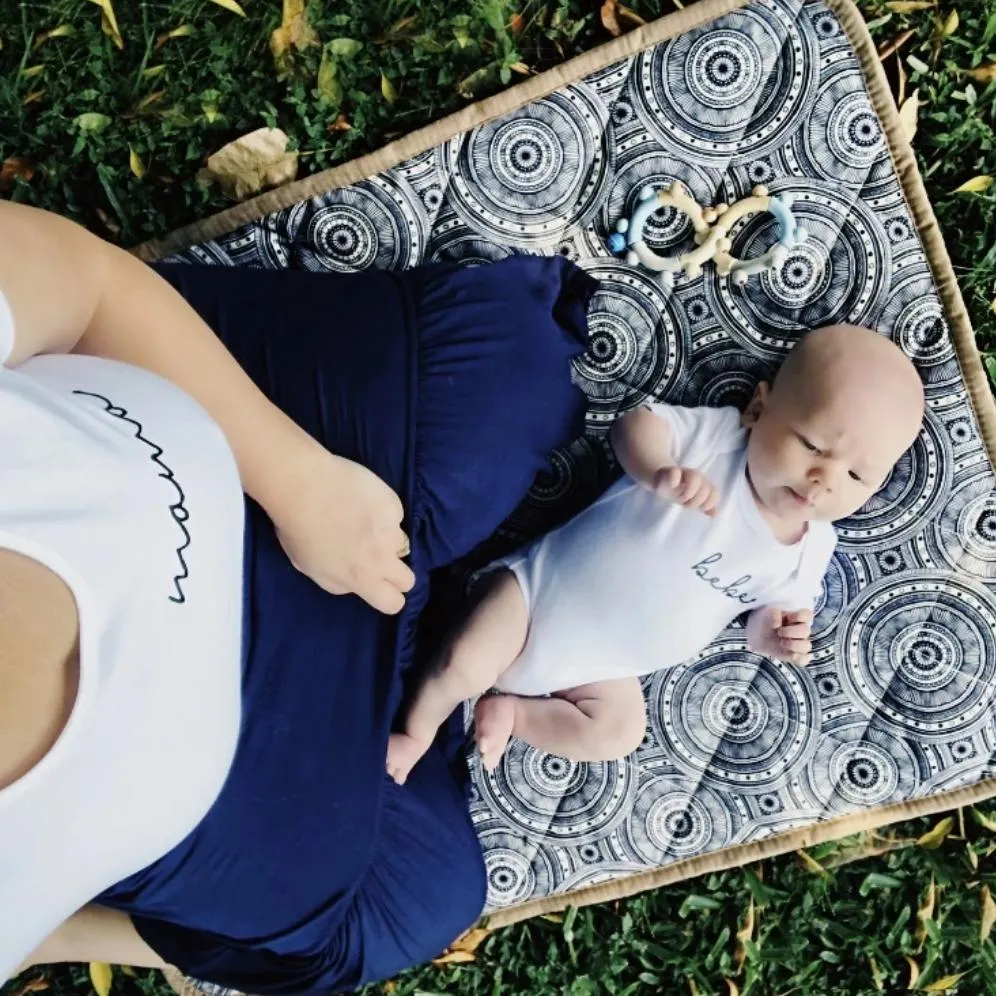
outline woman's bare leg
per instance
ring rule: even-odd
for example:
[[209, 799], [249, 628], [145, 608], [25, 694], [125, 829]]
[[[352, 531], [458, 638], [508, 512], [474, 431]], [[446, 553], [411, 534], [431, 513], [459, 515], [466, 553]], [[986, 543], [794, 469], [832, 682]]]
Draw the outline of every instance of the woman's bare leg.
[[168, 965], [139, 935], [130, 918], [122, 912], [95, 905], [88, 905], [69, 918], [40, 945], [18, 969], [18, 974], [36, 965], [66, 962], [104, 962], [113, 964], [162, 969]]

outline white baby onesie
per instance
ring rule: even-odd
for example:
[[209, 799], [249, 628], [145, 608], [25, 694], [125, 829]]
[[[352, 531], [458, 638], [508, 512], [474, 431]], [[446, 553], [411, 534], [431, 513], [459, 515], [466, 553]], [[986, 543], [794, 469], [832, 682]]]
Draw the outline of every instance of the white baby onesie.
[[746, 433], [735, 408], [686, 408], [655, 404], [649, 407], [668, 423], [675, 464], [700, 470], [719, 490], [720, 502], [714, 519], [658, 497], [626, 475], [577, 517], [503, 561], [517, 577], [529, 610], [529, 632], [523, 652], [495, 684], [500, 691], [524, 695], [540, 695], [596, 681], [642, 675], [679, 663], [697, 654], [740, 614], [772, 604], [788, 609], [813, 608], [837, 540], [831, 523], [813, 521], [802, 540], [789, 546], [779, 542], [758, 508], [746, 477]]

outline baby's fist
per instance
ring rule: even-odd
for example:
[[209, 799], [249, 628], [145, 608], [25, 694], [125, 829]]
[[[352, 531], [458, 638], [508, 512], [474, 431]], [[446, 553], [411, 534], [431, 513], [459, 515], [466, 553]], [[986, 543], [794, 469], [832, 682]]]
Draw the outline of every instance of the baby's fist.
[[686, 508], [698, 510], [710, 517], [715, 516], [719, 498], [718, 491], [710, 481], [698, 471], [690, 468], [668, 467], [657, 472], [653, 484], [654, 493], [664, 499], [675, 502]]
[[788, 611], [775, 607], [769, 607], [753, 612], [748, 622], [748, 645], [754, 652], [803, 666], [809, 663], [811, 652], [811, 632], [813, 612], [807, 609]]

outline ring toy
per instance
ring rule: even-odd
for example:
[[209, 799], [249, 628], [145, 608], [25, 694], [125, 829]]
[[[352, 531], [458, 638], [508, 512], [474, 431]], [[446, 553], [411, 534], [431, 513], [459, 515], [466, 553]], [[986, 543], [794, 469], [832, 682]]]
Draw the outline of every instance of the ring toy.
[[[660, 282], [668, 289], [672, 286], [676, 274], [682, 273], [691, 280], [699, 275], [705, 262], [712, 261], [721, 276], [730, 276], [735, 285], [741, 286], [752, 276], [783, 263], [789, 250], [803, 243], [808, 236], [792, 213], [792, 197], [787, 194], [772, 196], [764, 186], [754, 186], [751, 196], [729, 205], [721, 203], [711, 207], [702, 207], [679, 180], [659, 192], [648, 186], [640, 192], [638, 203], [629, 219], [620, 219], [606, 243], [613, 254], [624, 255], [629, 265], [641, 265], [659, 275]], [[671, 206], [687, 215], [694, 228], [696, 248], [678, 256], [662, 256], [647, 245], [643, 236], [645, 224], [654, 212], [663, 206]], [[749, 260], [740, 260], [730, 254], [732, 243], [728, 233], [741, 218], [756, 212], [768, 212], [777, 220], [778, 240], [766, 253]]]

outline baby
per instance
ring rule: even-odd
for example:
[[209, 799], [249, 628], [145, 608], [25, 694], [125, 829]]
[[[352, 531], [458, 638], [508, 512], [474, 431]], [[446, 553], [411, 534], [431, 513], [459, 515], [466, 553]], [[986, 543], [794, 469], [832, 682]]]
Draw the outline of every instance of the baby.
[[475, 712], [477, 742], [485, 769], [494, 769], [513, 735], [540, 749], [579, 761], [619, 759], [638, 747], [646, 729], [645, 707], [639, 677], [693, 657], [736, 617], [748, 611], [747, 641], [754, 652], [803, 665], [808, 662], [813, 608], [837, 540], [831, 522], [855, 513], [877, 490], [920, 431], [924, 402], [922, 386], [913, 364], [886, 338], [863, 327], [835, 326], [808, 333], [790, 354], [771, 386], [760, 384], [743, 416], [736, 409], [684, 408], [652, 403], [617, 420], [610, 439], [626, 475], [588, 509], [490, 571], [485, 594], [464, 624], [452, 635], [415, 697], [402, 733], [391, 734], [386, 768], [401, 784], [458, 703], [493, 688], [499, 693], [480, 697]]

